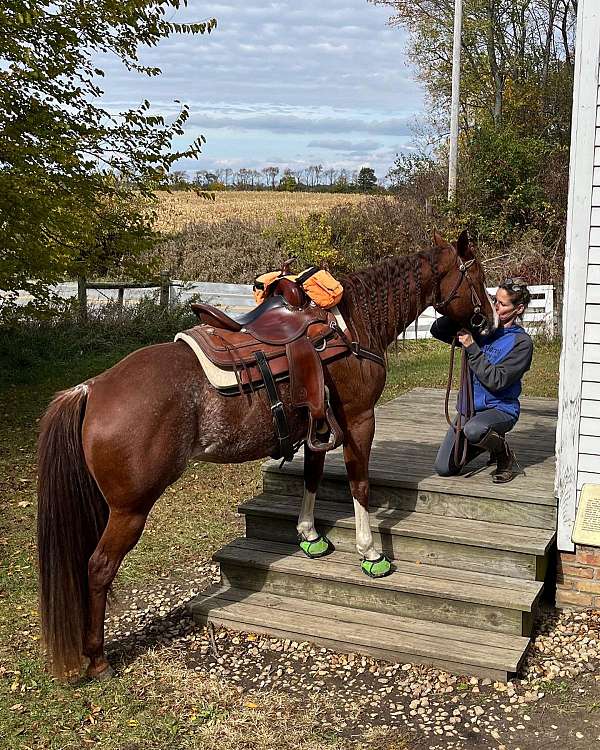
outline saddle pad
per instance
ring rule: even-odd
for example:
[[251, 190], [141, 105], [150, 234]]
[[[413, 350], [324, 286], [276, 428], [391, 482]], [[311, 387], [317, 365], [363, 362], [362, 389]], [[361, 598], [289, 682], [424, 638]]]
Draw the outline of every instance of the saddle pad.
[[237, 387], [237, 381], [235, 373], [233, 371], [220, 368], [213, 364], [204, 353], [194, 338], [184, 332], [176, 333], [174, 341], [180, 340], [188, 344], [196, 355], [203, 370], [208, 380], [212, 386], [218, 389], [227, 389]]
[[[195, 354], [210, 384], [217, 389], [232, 392], [239, 387], [235, 372], [230, 369], [220, 367], [213, 363], [206, 355], [195, 339], [186, 332], [178, 332], [173, 340], [177, 341], [180, 340], [187, 344]], [[339, 326], [344, 333], [348, 333], [348, 328], [341, 314], [336, 306], [329, 311], [334, 315]]]

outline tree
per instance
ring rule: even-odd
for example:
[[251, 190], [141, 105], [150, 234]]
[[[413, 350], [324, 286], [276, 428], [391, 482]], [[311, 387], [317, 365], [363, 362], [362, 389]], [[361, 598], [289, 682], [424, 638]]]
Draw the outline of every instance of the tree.
[[[103, 73], [97, 64], [100, 54], [113, 54], [129, 69], [153, 77], [161, 71], [138, 63], [138, 46], [154, 46], [163, 38], [175, 33], [205, 34], [216, 26], [214, 19], [202, 23], [178, 24], [164, 18], [181, 5], [181, 0], [138, 0], [132, 3], [116, 3], [112, 0], [83, 3], [78, 0], [60, 0], [44, 3], [33, 0], [5, 0], [0, 15], [0, 286], [5, 290], [28, 289], [37, 293], [66, 274], [79, 275], [93, 273], [99, 234], [109, 206], [119, 206], [120, 236], [138, 237], [145, 247], [154, 240], [148, 207], [136, 208], [130, 192], [150, 201], [153, 191], [179, 157], [196, 158], [205, 139], [202, 135], [181, 151], [171, 150], [173, 137], [182, 135], [189, 109], [184, 105], [171, 124], [152, 111], [146, 100], [138, 108], [114, 114], [101, 106]], [[131, 213], [120, 210], [131, 203]]]
[[279, 172], [279, 167], [271, 166], [263, 168], [262, 172], [264, 173], [266, 177], [270, 180], [271, 187], [274, 191], [275, 187], [275, 180]]
[[356, 181], [357, 186], [361, 192], [369, 192], [374, 190], [377, 186], [377, 178], [373, 169], [368, 167], [362, 167], [359, 172]]
[[278, 188], [279, 190], [288, 192], [292, 192], [296, 190], [298, 186], [298, 180], [292, 173], [289, 169], [285, 169], [282, 177], [280, 180]]

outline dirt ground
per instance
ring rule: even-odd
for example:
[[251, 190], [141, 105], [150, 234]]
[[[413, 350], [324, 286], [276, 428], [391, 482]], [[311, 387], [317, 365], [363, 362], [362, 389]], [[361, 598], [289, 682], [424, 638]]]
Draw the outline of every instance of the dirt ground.
[[531, 750], [553, 746], [559, 748], [600, 748], [600, 612], [557, 612], [549, 608], [542, 613], [528, 659], [517, 679], [506, 684], [484, 679], [455, 676], [433, 668], [407, 664], [389, 664], [355, 654], [340, 654], [306, 643], [279, 640], [271, 637], [195, 626], [185, 606], [194, 595], [219, 579], [217, 566], [208, 562], [198, 565], [187, 581], [166, 579], [150, 589], [132, 589], [121, 593], [120, 602], [111, 613], [108, 629], [109, 651], [120, 670], [147, 648], [166, 648], [182, 656], [187, 667], [208, 679], [233, 685], [247, 697], [272, 691], [285, 691], [297, 696], [307, 693], [327, 695], [330, 708], [319, 717], [324, 733], [358, 741], [366, 736], [376, 736], [369, 746], [378, 750], [459, 750], [463, 748], [506, 750]]

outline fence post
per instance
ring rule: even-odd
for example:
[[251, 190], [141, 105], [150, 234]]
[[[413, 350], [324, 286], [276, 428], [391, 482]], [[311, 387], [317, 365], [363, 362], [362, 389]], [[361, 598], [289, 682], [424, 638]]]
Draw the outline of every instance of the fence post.
[[124, 301], [124, 287], [119, 287], [118, 289], [118, 293], [117, 304], [121, 307], [123, 307]]
[[169, 270], [163, 270], [160, 274], [161, 279], [160, 296], [160, 306], [167, 308], [169, 304], [170, 298], [170, 285]]
[[85, 277], [81, 276], [77, 278], [78, 290], [79, 321], [83, 323], [87, 322], [87, 291], [86, 293], [87, 286]]
[[564, 290], [564, 285], [562, 281], [558, 281], [555, 286], [554, 299], [554, 337], [562, 337], [562, 320], [563, 312]]

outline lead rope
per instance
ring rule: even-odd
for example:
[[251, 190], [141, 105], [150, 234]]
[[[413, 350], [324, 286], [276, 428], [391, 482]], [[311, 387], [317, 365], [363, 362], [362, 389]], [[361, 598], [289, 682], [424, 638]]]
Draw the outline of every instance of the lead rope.
[[[457, 346], [455, 337], [452, 342], [448, 377], [445, 400], [445, 414], [447, 422], [455, 431], [454, 450], [454, 461], [457, 468], [461, 468], [466, 464], [468, 448], [468, 443], [463, 433], [465, 423], [474, 416], [474, 405], [472, 383], [466, 352], [461, 351], [461, 368], [457, 407], [458, 413], [456, 423], [449, 416], [449, 400], [452, 387], [455, 354]], [[463, 438], [461, 451], [461, 434]]]

